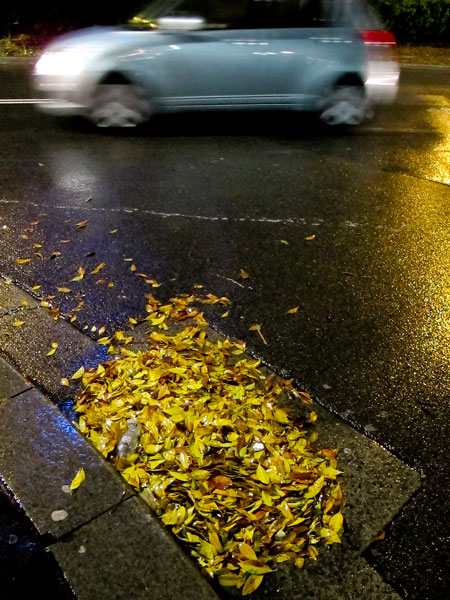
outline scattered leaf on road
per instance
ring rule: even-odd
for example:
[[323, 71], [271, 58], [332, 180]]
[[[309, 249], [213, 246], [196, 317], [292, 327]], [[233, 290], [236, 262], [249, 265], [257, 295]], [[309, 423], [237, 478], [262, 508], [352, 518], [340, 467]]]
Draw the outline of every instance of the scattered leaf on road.
[[259, 335], [265, 345], [267, 345], [267, 342], [264, 337], [261, 331], [261, 326], [258, 324], [254, 324], [248, 329], [251, 331], [256, 331]]
[[85, 369], [84, 366], [82, 366], [72, 375], [71, 379], [74, 380], [81, 378], [84, 374], [85, 373]]
[[83, 279], [85, 274], [85, 270], [81, 265], [77, 270], [78, 275], [74, 277], [71, 281], [79, 281]]
[[93, 275], [97, 274], [104, 268], [105, 264], [106, 263], [100, 263], [99, 265], [92, 270], [90, 274]]
[[316, 236], [314, 235], [312, 235], [307, 237], [304, 239], [310, 241], [315, 239]]
[[85, 473], [84, 468], [80, 468], [79, 470], [72, 481], [70, 485], [70, 489], [73, 491], [79, 488], [81, 484], [85, 481]]
[[299, 308], [299, 306], [295, 306], [297, 307], [292, 308], [287, 311], [287, 314], [293, 314], [297, 313], [297, 312]]
[[29, 258], [19, 258], [18, 260], [17, 258], [15, 262], [20, 265], [24, 265], [29, 263], [31, 259]]
[[54, 355], [58, 347], [58, 343], [56, 342], [52, 342], [51, 346], [53, 347], [48, 351], [46, 355], [49, 356], [50, 356]]
[[245, 270], [241, 269], [240, 270], [240, 274], [243, 279], [245, 279], [249, 278], [249, 275]]
[[76, 229], [81, 229], [85, 227], [88, 221], [86, 220], [79, 222], [75, 225]]

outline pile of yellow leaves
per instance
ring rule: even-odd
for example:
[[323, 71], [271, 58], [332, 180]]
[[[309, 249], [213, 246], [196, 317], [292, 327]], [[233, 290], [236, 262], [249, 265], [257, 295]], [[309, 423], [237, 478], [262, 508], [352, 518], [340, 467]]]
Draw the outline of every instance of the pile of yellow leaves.
[[[115, 466], [130, 485], [138, 491], [211, 577], [217, 576], [221, 585], [242, 588], [243, 595], [250, 594], [259, 586], [264, 576], [285, 561], [294, 560], [300, 569], [306, 557], [317, 558], [317, 544], [322, 540], [327, 544], [339, 543], [343, 531], [342, 498], [335, 449], [312, 449], [318, 434], [310, 428], [317, 416], [313, 410], [303, 418], [291, 418], [287, 409], [280, 406], [280, 399], [288, 393], [303, 401], [307, 413], [311, 408], [308, 394], [294, 390], [290, 381], [265, 376], [259, 368], [261, 362], [245, 357], [245, 343], [228, 340], [208, 341], [202, 313], [188, 307], [191, 298], [177, 298], [162, 307], [152, 296], [147, 308], [154, 325], [166, 324], [162, 316], [194, 318], [197, 324], [171, 336], [156, 330], [149, 335], [149, 348], [136, 353], [126, 347], [110, 348], [113, 359], [82, 375], [83, 388], [76, 401], [80, 429]], [[138, 437], [128, 456], [119, 451], [119, 445], [132, 429]]]

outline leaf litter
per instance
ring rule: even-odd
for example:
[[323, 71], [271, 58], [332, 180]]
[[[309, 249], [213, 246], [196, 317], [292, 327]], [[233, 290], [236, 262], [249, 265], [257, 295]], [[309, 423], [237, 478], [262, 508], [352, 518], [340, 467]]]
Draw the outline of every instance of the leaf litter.
[[[311, 428], [318, 415], [307, 407], [312, 403], [308, 394], [293, 388], [292, 381], [264, 374], [259, 361], [245, 356], [245, 343], [228, 339], [210, 340], [204, 328], [207, 324], [201, 312], [191, 305], [197, 300], [205, 304], [229, 304], [229, 300], [208, 294], [205, 298], [183, 295], [163, 304], [149, 294], [147, 304], [148, 320], [154, 327], [148, 337], [148, 348], [136, 352], [125, 346], [133, 339], [120, 332], [98, 341], [109, 346], [110, 360], [91, 369], [79, 368], [71, 379], [81, 379], [82, 387], [75, 401], [79, 429], [112, 464], [151, 507], [211, 578], [216, 576], [221, 586], [240, 588], [244, 596], [258, 589], [264, 577], [282, 563], [292, 560], [301, 569], [307, 558], [316, 560], [320, 541], [327, 545], [340, 543], [343, 530], [341, 474], [337, 467], [337, 449], [316, 449], [317, 432]], [[306, 407], [304, 415], [292, 415], [284, 400], [293, 396], [299, 405]], [[175, 333], [164, 333], [175, 321], [191, 323], [183, 329], [181, 323], [175, 324]]]

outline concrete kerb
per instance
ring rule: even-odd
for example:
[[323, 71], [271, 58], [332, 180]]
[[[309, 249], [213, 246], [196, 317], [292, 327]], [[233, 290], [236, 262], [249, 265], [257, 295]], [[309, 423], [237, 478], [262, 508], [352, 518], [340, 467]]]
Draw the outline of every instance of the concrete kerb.
[[[41, 533], [50, 533], [56, 542], [49, 546], [79, 599], [114, 598], [147, 598], [150, 591], [153, 598], [217, 598], [216, 594], [189, 559], [143, 503], [128, 487], [114, 470], [63, 416], [50, 400], [37, 391], [24, 388], [21, 393], [0, 403], [0, 472]], [[315, 403], [314, 408], [318, 414], [319, 445], [339, 448], [339, 466], [345, 472], [346, 522], [345, 543], [339, 548], [323, 548], [316, 564], [309, 560], [306, 568], [300, 571], [288, 565], [278, 569], [252, 597], [256, 600], [275, 593], [280, 600], [304, 597], [305, 590], [309, 590], [309, 597], [324, 600], [341, 600], [357, 596], [382, 600], [398, 600], [398, 596], [369, 565], [361, 554], [380, 531], [386, 527], [421, 483], [418, 474], [367, 438]], [[75, 390], [61, 386], [59, 379], [74, 371], [81, 364], [103, 360], [97, 344], [63, 320], [56, 322], [42, 307], [36, 307], [26, 315], [33, 315], [25, 336], [21, 327], [11, 327], [12, 312], [0, 316], [0, 334], [7, 326], [8, 336], [0, 335], [0, 351], [36, 384], [55, 400], [70, 400]], [[30, 297], [14, 285], [2, 286], [0, 281], [0, 308], [6, 297], [11, 312], [23, 305], [23, 299]], [[69, 495], [63, 491], [81, 466], [85, 468], [87, 481], [75, 492]], [[150, 326], [145, 322], [133, 330], [135, 349], [142, 348]], [[45, 355], [56, 332], [59, 336], [62, 350], [58, 359], [52, 362]], [[234, 597], [234, 592], [220, 590], [220, 597]], [[210, 329], [210, 337], [221, 337]], [[31, 348], [33, 358], [27, 357]]]

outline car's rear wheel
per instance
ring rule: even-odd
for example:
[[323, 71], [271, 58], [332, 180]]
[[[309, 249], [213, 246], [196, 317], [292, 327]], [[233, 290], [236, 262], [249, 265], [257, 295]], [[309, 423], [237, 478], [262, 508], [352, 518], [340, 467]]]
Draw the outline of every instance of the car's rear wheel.
[[94, 94], [88, 114], [88, 118], [98, 127], [107, 128], [114, 128], [135, 127], [143, 123], [149, 119], [151, 115], [151, 106], [144, 94], [139, 88], [130, 84], [101, 84]]
[[331, 93], [324, 101], [320, 110], [319, 115], [320, 119], [326, 124], [332, 126], [353, 126], [358, 125], [369, 119], [372, 115], [371, 107], [365, 95], [364, 90], [361, 86], [349, 85], [335, 87]]

